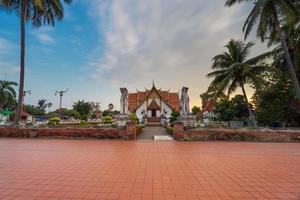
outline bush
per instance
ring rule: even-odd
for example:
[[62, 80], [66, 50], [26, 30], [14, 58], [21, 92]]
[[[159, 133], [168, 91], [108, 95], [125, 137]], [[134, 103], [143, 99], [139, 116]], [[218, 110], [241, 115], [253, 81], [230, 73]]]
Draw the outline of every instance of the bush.
[[174, 129], [175, 128], [170, 127], [166, 127], [166, 131], [169, 135], [173, 135]]
[[81, 118], [81, 120], [87, 121], [88, 119], [88, 115], [82, 115]]
[[60, 123], [61, 119], [58, 117], [53, 117], [49, 119], [48, 125], [53, 126], [58, 125]]
[[142, 133], [144, 126], [140, 125], [136, 125], [136, 135], [138, 135]]
[[170, 122], [174, 122], [178, 120], [177, 119], [180, 117], [180, 113], [176, 111], [175, 111], [171, 113]]
[[114, 123], [113, 122], [113, 118], [110, 116], [106, 116], [102, 118], [103, 123], [108, 124]]
[[80, 125], [81, 126], [89, 126], [92, 125], [88, 122], [84, 120], [81, 120]]
[[135, 122], [137, 125], [139, 122], [138, 118], [135, 113], [130, 113], [129, 115], [129, 119], [133, 122]]

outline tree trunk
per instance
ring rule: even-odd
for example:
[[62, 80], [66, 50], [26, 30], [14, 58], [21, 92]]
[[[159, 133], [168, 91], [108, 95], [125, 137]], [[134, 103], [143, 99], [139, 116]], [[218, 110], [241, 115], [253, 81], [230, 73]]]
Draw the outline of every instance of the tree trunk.
[[246, 102], [249, 114], [249, 120], [254, 127], [257, 127], [257, 124], [253, 113], [250, 106], [247, 96], [244, 86], [244, 84], [241, 84], [242, 91]]
[[21, 7], [21, 17], [20, 21], [21, 35], [21, 39], [20, 66], [20, 76], [19, 85], [18, 104], [17, 110], [15, 122], [20, 122], [23, 108], [23, 100], [24, 86], [25, 68], [25, 30], [26, 16], [28, 5], [28, 0], [24, 0]]
[[293, 83], [295, 92], [299, 103], [300, 103], [300, 88], [298, 79], [296, 75], [293, 63], [290, 56], [287, 44], [285, 39], [286, 39], [285, 33], [281, 29], [277, 14], [278, 13], [274, 13], [275, 28], [278, 33], [279, 33], [280, 37], [281, 46], [282, 46], [284, 52], [286, 63], [287, 61], [287, 67]]
[[297, 99], [298, 99], [298, 102], [300, 102], [300, 89], [299, 82], [297, 76], [295, 72], [294, 66], [290, 56], [289, 52], [285, 39], [285, 33], [282, 31], [280, 31], [280, 37], [281, 45], [284, 51], [285, 57], [287, 63], [287, 67], [293, 83]]

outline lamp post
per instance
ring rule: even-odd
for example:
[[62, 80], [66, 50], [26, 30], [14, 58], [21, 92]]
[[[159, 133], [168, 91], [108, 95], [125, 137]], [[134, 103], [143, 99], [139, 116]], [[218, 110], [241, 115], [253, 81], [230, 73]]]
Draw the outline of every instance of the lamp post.
[[64, 94], [65, 93], [69, 90], [67, 88], [66, 90], [62, 91], [64, 90], [58, 91], [57, 92], [56, 90], [55, 95], [59, 95], [60, 99], [59, 108], [59, 115], [61, 118], [61, 110], [62, 102], [62, 98]]

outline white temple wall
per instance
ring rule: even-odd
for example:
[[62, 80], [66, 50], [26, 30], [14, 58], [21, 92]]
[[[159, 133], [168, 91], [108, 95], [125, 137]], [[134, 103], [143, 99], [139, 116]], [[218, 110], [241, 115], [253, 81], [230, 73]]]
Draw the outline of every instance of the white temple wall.
[[136, 111], [136, 116], [138, 117], [139, 121], [141, 121], [143, 117], [143, 116], [142, 112], [145, 111], [143, 112], [147, 112], [147, 102], [145, 101]]
[[170, 118], [172, 112], [172, 108], [169, 107], [166, 103], [162, 101], [161, 103], [161, 107], [162, 111], [165, 110], [167, 112], [166, 117], [169, 118]]
[[[150, 117], [152, 116], [152, 111], [150, 110], [147, 111], [147, 104], [148, 106], [152, 101], [154, 99], [150, 98], [148, 99], [148, 105], [147, 102], [146, 100], [142, 105], [138, 107], [135, 114], [136, 114], [140, 122], [141, 120], [142, 122], [143, 116], [142, 112], [144, 111], [147, 116]], [[167, 112], [166, 117], [169, 118], [170, 118], [172, 112], [172, 108], [168, 106], [165, 102], [160, 99], [155, 99], [156, 103], [160, 106], [161, 106], [161, 110], [157, 110], [156, 112], [156, 116], [159, 117], [162, 115], [164, 110]]]
[[161, 113], [161, 111], [157, 110], [156, 112], [156, 116], [159, 117], [160, 117]]
[[155, 99], [155, 102], [159, 105], [160, 105], [160, 101], [162, 100], [159, 99]]

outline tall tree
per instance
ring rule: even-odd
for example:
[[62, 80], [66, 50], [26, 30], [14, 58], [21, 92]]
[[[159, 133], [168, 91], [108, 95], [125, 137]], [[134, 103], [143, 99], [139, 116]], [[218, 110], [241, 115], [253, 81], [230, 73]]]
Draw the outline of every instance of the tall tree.
[[217, 101], [213, 109], [213, 111], [216, 115], [218, 120], [222, 121], [241, 120], [245, 120], [249, 116], [247, 104], [243, 95], [236, 95], [236, 96], [229, 100], [229, 99], [224, 98]]
[[[299, 81], [300, 75], [300, 23], [298, 26], [293, 29], [287, 30], [286, 29], [287, 38], [286, 42], [289, 49], [289, 53], [291, 57], [295, 70], [298, 79]], [[277, 45], [273, 51], [274, 53], [274, 61], [273, 65], [277, 68], [280, 69], [285, 72], [287, 71], [287, 64], [285, 58], [284, 50], [282, 49], [281, 45]]]
[[192, 109], [192, 114], [195, 115], [196, 115], [201, 112], [201, 111], [200, 107], [196, 106], [195, 105]]
[[48, 113], [50, 109], [50, 108], [54, 105], [50, 102], [46, 104], [47, 109], [48, 107]]
[[[34, 27], [39, 27], [43, 24], [46, 25], [50, 25], [54, 26], [56, 20], [62, 20], [64, 15], [64, 11], [63, 6], [61, 0], [50, 0], [52, 1], [46, 0], [0, 0], [0, 8], [9, 11], [13, 11], [17, 13], [20, 17], [21, 42], [20, 63], [20, 79], [19, 86], [18, 103], [18, 107], [16, 117], [16, 121], [20, 121], [22, 109], [23, 99], [24, 86], [25, 70], [25, 23], [31, 21]], [[72, 2], [72, 0], [64, 0], [64, 2], [68, 4]]]
[[299, 0], [226, 0], [225, 5], [230, 7], [238, 3], [247, 2], [251, 1], [254, 2], [254, 6], [246, 20], [246, 21], [243, 27], [243, 30], [245, 34], [245, 39], [246, 39], [256, 23], [258, 22], [257, 32], [257, 36], [261, 38], [262, 41], [264, 41], [268, 38], [271, 42], [277, 39], [279, 39], [283, 50], [287, 66], [291, 79], [293, 83], [296, 95], [299, 102], [300, 102], [300, 88], [298, 79], [296, 75], [294, 66], [291, 58], [286, 40], [286, 34], [284, 31], [284, 27], [292, 28], [299, 23], [299, 15], [300, 5]]
[[16, 97], [16, 93], [14, 87], [17, 86], [17, 83], [15, 82], [3, 80], [0, 80], [0, 112], [4, 106], [8, 105], [13, 102], [13, 101]]
[[239, 87], [241, 87], [244, 97], [248, 107], [249, 119], [253, 126], [256, 126], [255, 118], [249, 103], [245, 88], [245, 84], [250, 83], [254, 84], [255, 86], [259, 85], [263, 81], [258, 75], [267, 70], [267, 67], [262, 61], [268, 54], [261, 55], [247, 60], [247, 58], [250, 52], [250, 48], [255, 44], [253, 42], [245, 43], [241, 41], [230, 40], [230, 42], [226, 45], [227, 51], [214, 57], [213, 60], [212, 69], [215, 70], [207, 75], [209, 77], [213, 77], [214, 79], [211, 83], [209, 87], [216, 90], [215, 94], [218, 95], [227, 90], [228, 96], [232, 93]]
[[39, 100], [38, 100], [37, 104], [39, 108], [40, 108], [44, 110], [47, 106], [46, 102], [48, 101], [45, 99], [41, 99]]
[[88, 116], [86, 117], [90, 116], [91, 113], [93, 108], [91, 102], [86, 102], [83, 100], [78, 100], [78, 101], [73, 103], [73, 109], [78, 112], [81, 116]]
[[278, 70], [273, 74], [268, 74], [264, 75], [264, 79], [266, 79], [266, 83], [255, 92], [252, 98], [254, 103], [256, 116], [259, 123], [265, 126], [272, 126], [277, 123], [283, 126], [299, 126], [300, 122], [300, 108], [297, 104], [297, 101], [293, 86], [289, 76], [279, 70]]

